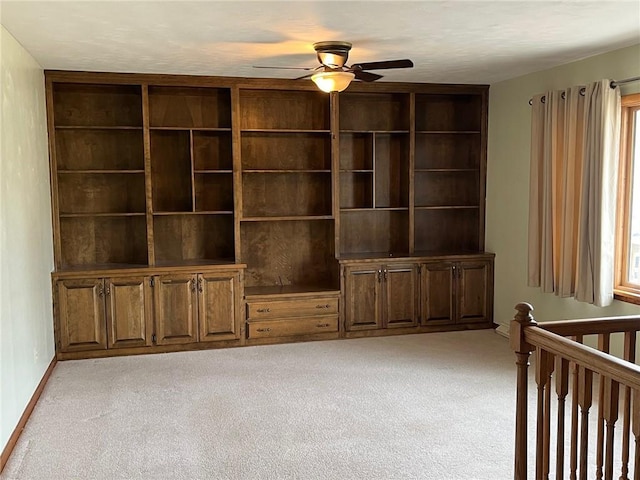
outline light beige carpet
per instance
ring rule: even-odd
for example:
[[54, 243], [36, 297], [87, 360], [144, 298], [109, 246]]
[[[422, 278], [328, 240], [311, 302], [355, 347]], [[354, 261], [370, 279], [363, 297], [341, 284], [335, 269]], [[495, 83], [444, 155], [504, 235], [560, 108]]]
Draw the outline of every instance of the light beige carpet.
[[515, 389], [514, 357], [506, 339], [488, 330], [320, 342], [90, 360], [59, 362], [1, 477], [8, 479], [41, 480], [70, 479], [480, 479], [495, 480], [512, 478]]

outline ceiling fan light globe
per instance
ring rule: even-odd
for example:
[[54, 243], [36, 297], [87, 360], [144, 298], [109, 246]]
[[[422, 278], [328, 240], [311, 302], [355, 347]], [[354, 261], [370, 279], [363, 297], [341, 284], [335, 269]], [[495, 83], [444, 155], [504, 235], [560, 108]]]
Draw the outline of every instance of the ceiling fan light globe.
[[320, 72], [311, 76], [311, 79], [319, 89], [327, 93], [334, 92], [341, 92], [348, 87], [355, 76], [353, 73], [349, 72], [333, 71], [327, 72]]

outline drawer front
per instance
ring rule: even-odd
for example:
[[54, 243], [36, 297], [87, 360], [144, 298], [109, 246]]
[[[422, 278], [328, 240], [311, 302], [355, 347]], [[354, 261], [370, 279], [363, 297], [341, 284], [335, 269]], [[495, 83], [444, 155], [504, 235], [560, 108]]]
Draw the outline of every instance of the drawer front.
[[252, 320], [288, 317], [295, 317], [325, 315], [337, 315], [338, 311], [338, 297], [319, 297], [308, 299], [298, 299], [271, 301], [251, 301], [247, 302], [247, 317]]
[[251, 339], [259, 338], [280, 337], [314, 334], [332, 332], [338, 332], [338, 316], [327, 316], [323, 317], [317, 316], [315, 317], [291, 318], [279, 320], [248, 322], [248, 337]]

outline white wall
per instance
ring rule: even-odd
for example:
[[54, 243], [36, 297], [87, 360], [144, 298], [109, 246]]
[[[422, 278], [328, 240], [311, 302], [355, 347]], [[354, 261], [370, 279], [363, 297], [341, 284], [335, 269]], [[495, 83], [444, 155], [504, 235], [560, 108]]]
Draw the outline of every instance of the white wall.
[[[559, 89], [607, 78], [619, 80], [640, 75], [640, 44], [492, 85], [490, 89], [487, 188], [486, 250], [496, 252], [495, 269], [495, 322], [501, 324], [500, 331], [506, 331], [509, 321], [514, 317], [514, 305], [525, 300], [534, 306], [534, 315], [538, 321], [618, 315], [640, 315], [640, 307], [616, 301], [608, 308], [600, 308], [550, 294], [543, 294], [540, 289], [527, 287], [527, 251], [530, 121], [531, 110], [528, 101], [535, 94], [554, 89]], [[621, 94], [640, 92], [640, 83], [632, 83], [622, 88]]]
[[54, 355], [54, 345], [50, 274], [53, 269], [53, 259], [48, 156], [44, 82], [43, 69], [11, 35], [4, 27], [0, 26], [0, 143], [0, 435], [0, 450], [4, 449], [10, 436]]

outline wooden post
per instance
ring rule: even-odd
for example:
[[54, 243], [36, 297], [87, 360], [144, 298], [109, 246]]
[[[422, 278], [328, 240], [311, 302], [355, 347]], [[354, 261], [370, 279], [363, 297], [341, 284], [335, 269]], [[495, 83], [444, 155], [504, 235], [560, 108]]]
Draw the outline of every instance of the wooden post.
[[517, 312], [510, 326], [510, 344], [516, 354], [517, 378], [516, 419], [514, 480], [526, 480], [527, 476], [527, 425], [528, 377], [529, 357], [534, 347], [526, 342], [524, 336], [525, 328], [537, 325], [532, 314], [533, 308], [529, 303], [519, 303], [515, 308]]

